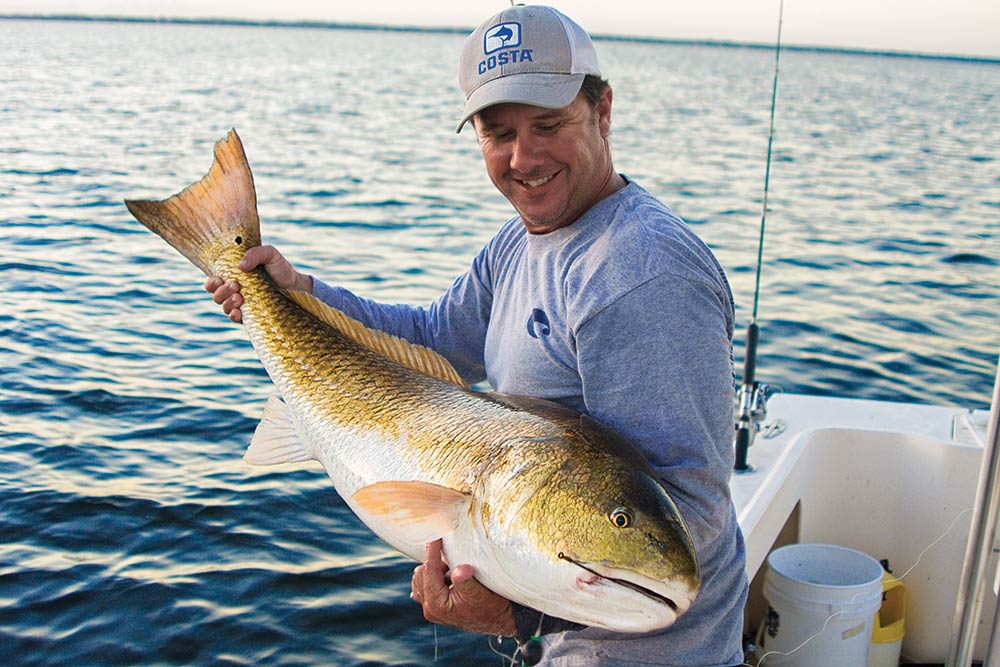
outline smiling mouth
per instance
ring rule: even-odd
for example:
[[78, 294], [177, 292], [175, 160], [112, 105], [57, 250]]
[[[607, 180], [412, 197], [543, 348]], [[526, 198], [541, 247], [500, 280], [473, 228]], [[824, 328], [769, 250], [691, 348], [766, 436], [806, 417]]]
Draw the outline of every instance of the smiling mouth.
[[609, 581], [634, 591], [658, 602], [665, 604], [674, 612], [678, 612], [679, 607], [672, 599], [630, 581], [604, 575], [577, 561], [561, 552], [558, 552], [557, 557], [577, 566], [601, 579]]
[[553, 179], [556, 174], [552, 174], [538, 179], [530, 180], [518, 180], [518, 182], [525, 186], [529, 188], [534, 188], [539, 187], [547, 183]]

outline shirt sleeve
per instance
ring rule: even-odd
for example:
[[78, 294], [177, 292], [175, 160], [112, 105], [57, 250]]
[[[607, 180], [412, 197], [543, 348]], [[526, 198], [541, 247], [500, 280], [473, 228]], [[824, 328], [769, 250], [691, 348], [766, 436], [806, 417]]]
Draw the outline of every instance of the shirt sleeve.
[[484, 250], [474, 260], [471, 267], [454, 281], [451, 287], [435, 301], [426, 307], [403, 304], [386, 304], [361, 297], [342, 287], [330, 285], [313, 277], [313, 296], [369, 327], [395, 335], [416, 344], [431, 348], [446, 358], [455, 368], [464, 381], [471, 385], [485, 380], [484, 342], [492, 304], [492, 291], [489, 280], [487, 256]]
[[731, 339], [732, 323], [731, 302], [717, 285], [667, 273], [643, 283], [584, 321], [577, 330], [578, 361], [586, 410], [593, 417], [619, 431], [642, 451], [679, 507], [699, 551], [725, 528], [731, 508], [729, 483], [733, 461], [732, 443], [734, 399], [734, 382]]

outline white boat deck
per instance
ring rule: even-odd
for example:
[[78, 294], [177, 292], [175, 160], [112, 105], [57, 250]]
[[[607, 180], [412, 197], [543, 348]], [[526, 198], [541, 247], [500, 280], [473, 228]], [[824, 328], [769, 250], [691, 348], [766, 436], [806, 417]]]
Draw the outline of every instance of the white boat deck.
[[[763, 608], [759, 588], [769, 551], [788, 542], [816, 542], [837, 544], [861, 550], [877, 559], [888, 559], [895, 575], [902, 575], [909, 594], [904, 655], [917, 662], [942, 662], [947, 652], [951, 622], [977, 485], [987, 414], [955, 408], [781, 394], [770, 399], [766, 423], [779, 419], [786, 430], [772, 438], [757, 437], [748, 457], [752, 472], [734, 475], [731, 485], [737, 514], [747, 542], [747, 572], [753, 583], [747, 612], [748, 624], [756, 623]], [[983, 623], [991, 622], [995, 598], [986, 600]], [[979, 631], [979, 644], [984, 644], [989, 629]]]

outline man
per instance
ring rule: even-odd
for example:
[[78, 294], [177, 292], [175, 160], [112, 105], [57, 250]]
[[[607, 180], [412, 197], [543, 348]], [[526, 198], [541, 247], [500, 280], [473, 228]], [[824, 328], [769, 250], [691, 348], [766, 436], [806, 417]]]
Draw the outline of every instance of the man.
[[[523, 646], [532, 635], [540, 634], [545, 665], [678, 665], [727, 667], [741, 663], [742, 611], [746, 596], [745, 551], [728, 488], [733, 456], [732, 296], [723, 271], [707, 247], [665, 206], [613, 168], [610, 146], [612, 90], [600, 76], [596, 52], [584, 29], [548, 6], [516, 6], [491, 17], [468, 38], [462, 50], [458, 75], [467, 100], [458, 131], [471, 121], [491, 180], [517, 211], [444, 295], [428, 308], [375, 303], [296, 271], [272, 246], [249, 250], [240, 269], [264, 265], [279, 287], [306, 290], [366, 324], [438, 350], [470, 384], [485, 379], [499, 392], [548, 398], [587, 413], [624, 434], [645, 454], [685, 517], [700, 557], [703, 588], [693, 605], [670, 629], [643, 635], [625, 635], [545, 617], [494, 594], [475, 580], [475, 564], [444, 564], [439, 541], [428, 546], [425, 561], [413, 571], [412, 594], [428, 620], [486, 634], [516, 636]], [[234, 321], [241, 321], [239, 285], [211, 277], [205, 285]]]

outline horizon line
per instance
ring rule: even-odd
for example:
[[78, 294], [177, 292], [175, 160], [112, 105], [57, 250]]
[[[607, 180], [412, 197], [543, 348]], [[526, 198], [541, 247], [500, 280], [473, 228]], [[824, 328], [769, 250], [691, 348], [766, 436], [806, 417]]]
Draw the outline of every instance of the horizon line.
[[[37, 20], [60, 21], [202, 25], [291, 28], [361, 30], [395, 32], [414, 32], [468, 35], [474, 28], [439, 26], [416, 26], [310, 20], [288, 20], [266, 19], [161, 17], [69, 14], [0, 14], [0, 20]], [[919, 59], [944, 60], [977, 63], [1000, 64], [1000, 56], [986, 56], [932, 53], [868, 48], [786, 44], [782, 43], [781, 49], [786, 51], [851, 54]], [[604, 41], [680, 45], [690, 45], [769, 50], [774, 50], [775, 44], [719, 39], [676, 38], [590, 33], [594, 41]]]

